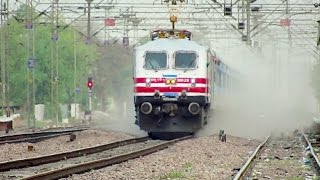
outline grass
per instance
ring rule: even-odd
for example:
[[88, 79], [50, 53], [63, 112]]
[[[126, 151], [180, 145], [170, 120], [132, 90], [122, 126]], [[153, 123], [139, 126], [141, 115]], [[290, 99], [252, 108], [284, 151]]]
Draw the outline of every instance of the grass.
[[192, 169], [192, 164], [189, 162], [188, 162], [183, 165], [183, 170], [177, 171], [173, 171], [163, 174], [165, 175], [160, 176], [160, 179], [178, 179], [187, 178], [187, 175], [184, 173], [190, 172]]
[[192, 165], [191, 162], [188, 162], [184, 164], [186, 165], [182, 166], [187, 169], [192, 169]]
[[[35, 121], [35, 128], [39, 128], [41, 129], [49, 127], [50, 129], [50, 125], [51, 126], [56, 124], [51, 122], [53, 121], [48, 120], [44, 120], [42, 121]], [[59, 121], [57, 125], [58, 127], [62, 125], [64, 125], [60, 122]], [[31, 126], [33, 123], [34, 122], [31, 122]]]
[[50, 121], [35, 121], [35, 127], [38, 128], [43, 128], [47, 126], [50, 126], [48, 125], [52, 122]]
[[177, 171], [173, 171], [168, 173], [167, 173], [161, 176], [160, 179], [173, 179], [186, 178], [186, 176], [183, 172]]

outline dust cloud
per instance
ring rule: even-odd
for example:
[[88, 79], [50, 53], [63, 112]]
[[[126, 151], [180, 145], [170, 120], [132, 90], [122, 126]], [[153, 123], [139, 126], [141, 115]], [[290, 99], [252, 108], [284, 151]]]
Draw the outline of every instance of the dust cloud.
[[[266, 47], [260, 52], [250, 50], [246, 45], [241, 46], [231, 47], [224, 54], [220, 53], [221, 60], [239, 74], [235, 75], [236, 80], [228, 88], [223, 91], [215, 92], [215, 98], [213, 106], [214, 112], [213, 118], [210, 119], [208, 125], [201, 131], [197, 134], [202, 135], [216, 134], [220, 130], [224, 130], [227, 134], [237, 136], [253, 138], [262, 138], [268, 135], [272, 132], [282, 133], [286, 133], [306, 125], [310, 124], [313, 113], [317, 112], [318, 107], [312, 94], [312, 90], [310, 86], [312, 65], [313, 65], [312, 58], [305, 51], [281, 51], [279, 47], [271, 43], [270, 48]], [[136, 135], [145, 135], [146, 133], [142, 131], [134, 124], [135, 118], [133, 99], [133, 92], [129, 92], [121, 97], [114, 98], [111, 108], [107, 111], [108, 114], [100, 115], [104, 120], [98, 126], [105, 129], [125, 132]], [[132, 89], [133, 84], [129, 84], [121, 88]]]
[[[107, 130], [118, 131], [126, 133], [137, 136], [145, 136], [148, 134], [145, 132], [140, 130], [140, 129], [135, 123], [135, 116], [133, 98], [133, 92], [129, 93], [125, 94], [121, 97], [115, 98], [112, 101], [111, 99], [111, 103], [110, 107], [106, 113], [105, 112], [95, 111], [93, 115], [94, 119], [98, 120], [97, 121], [96, 127], [99, 128]], [[131, 89], [133, 88], [127, 87], [122, 87], [125, 88]]]
[[216, 133], [220, 130], [224, 130], [226, 134], [237, 136], [252, 138], [262, 138], [272, 133], [287, 133], [306, 125], [310, 123], [312, 119], [312, 114], [316, 112], [317, 107], [312, 94], [312, 90], [310, 86], [312, 63], [308, 56], [299, 52], [285, 51], [285, 52], [278, 50], [276, 46], [270, 47], [270, 49], [264, 49], [264, 52], [254, 52], [245, 47], [238, 47], [229, 50], [222, 58], [225, 63], [235, 71], [239, 72], [237, 79], [230, 87], [222, 91], [215, 93], [214, 114], [205, 129], [198, 134], [205, 135]]

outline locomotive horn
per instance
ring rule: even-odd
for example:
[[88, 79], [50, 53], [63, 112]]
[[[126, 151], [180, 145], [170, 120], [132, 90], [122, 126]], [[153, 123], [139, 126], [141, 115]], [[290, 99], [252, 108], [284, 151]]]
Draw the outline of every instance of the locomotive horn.
[[141, 108], [141, 112], [147, 115], [148, 114], [150, 114], [152, 110], [152, 106], [150, 102], [144, 102], [143, 104], [142, 102]]
[[191, 104], [190, 102], [188, 109], [191, 114], [195, 115], [199, 113], [200, 111], [200, 105], [198, 103], [192, 102]]

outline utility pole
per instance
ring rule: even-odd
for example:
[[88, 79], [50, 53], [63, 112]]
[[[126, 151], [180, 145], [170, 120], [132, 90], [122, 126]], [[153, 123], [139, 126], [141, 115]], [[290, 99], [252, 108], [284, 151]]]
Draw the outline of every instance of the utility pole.
[[[4, 66], [3, 68], [4, 57], [4, 53], [2, 49], [0, 55], [1, 59], [0, 64], [1, 70], [0, 68], [1, 72], [0, 76], [1, 78], [1, 88], [2, 92], [1, 95], [2, 112], [4, 113], [5, 111], [4, 107], [5, 103], [4, 102], [5, 97], [3, 96], [5, 96], [4, 91], [4, 79], [3, 74]], [[0, 14], [1, 12], [0, 19], [1, 23], [0, 25], [3, 26], [4, 19], [4, 15], [3, 0], [0, 0]], [[3, 39], [4, 41], [3, 32], [5, 31], [1, 31], [0, 38], [1, 36], [0, 42], [1, 40], [0, 44], [1, 42], [1, 47], [5, 47], [2, 45], [4, 44]]]
[[[30, 0], [31, 8], [32, 14], [31, 12], [31, 17], [33, 26], [32, 31], [32, 57], [34, 61], [36, 61], [35, 54], [35, 31], [36, 25], [35, 27], [34, 13], [34, 9], [33, 5], [32, 0]], [[32, 68], [32, 81], [33, 97], [32, 105], [33, 113], [33, 126], [35, 129], [35, 121], [36, 123], [35, 114], [35, 90], [36, 92], [35, 86], [36, 88], [35, 83], [35, 68], [36, 67]]]
[[138, 26], [141, 21], [141, 19], [137, 18], [132, 18], [131, 20], [133, 27], [133, 44], [136, 45], [134, 44], [138, 43], [138, 38], [137, 40], [138, 36]]
[[245, 0], [242, 0], [242, 15], [241, 19], [242, 17], [242, 22], [246, 21], [245, 20], [245, 9], [246, 11], [245, 6]]
[[123, 33], [124, 37], [128, 37], [128, 30], [129, 32], [128, 27], [128, 19], [130, 18], [129, 7], [126, 11], [119, 15], [123, 15], [122, 16], [124, 20]]
[[290, 51], [292, 47], [292, 43], [291, 28], [291, 22], [289, 8], [289, 0], [286, 0], [286, 16], [287, 26], [288, 24], [287, 28], [288, 34], [289, 47], [289, 51]]
[[[106, 42], [110, 43], [110, 28], [109, 24], [108, 27], [105, 23], [104, 35], [105, 45], [106, 47]], [[109, 5], [107, 6], [102, 6], [105, 11], [105, 20], [106, 22], [107, 18], [111, 18], [109, 17], [110, 15], [110, 11], [114, 6]]]
[[[27, 8], [27, 14], [25, 24], [25, 26], [28, 32], [28, 40], [27, 44], [28, 48], [28, 63], [27, 78], [28, 88], [27, 92], [28, 110], [28, 127], [35, 127], [35, 60], [36, 62], [35, 53], [35, 28], [34, 15], [33, 4], [32, 0], [26, 0]], [[32, 84], [32, 103], [30, 103], [30, 81]], [[30, 69], [32, 72], [31, 79], [30, 77]], [[31, 122], [30, 122], [32, 119], [32, 125]]]
[[8, 0], [2, 0], [0, 1], [1, 5], [1, 25], [3, 28], [1, 36], [1, 48], [2, 46], [1, 55], [1, 78], [2, 98], [2, 104], [3, 112], [6, 112], [6, 107], [10, 106], [9, 105], [8, 95], [8, 78], [6, 70], [8, 59], [9, 54], [8, 43], [8, 23], [9, 5]]
[[88, 4], [88, 20], [87, 24], [88, 22], [87, 27], [87, 39], [90, 44], [91, 42], [91, 31], [90, 33], [91, 29], [91, 4], [93, 0], [86, 0]]
[[[87, 39], [88, 45], [91, 44], [91, 31], [90, 33], [91, 27], [91, 4], [93, 0], [86, 0], [88, 4], [88, 14], [87, 35]], [[89, 102], [89, 106], [90, 118], [91, 121], [92, 115], [92, 90], [93, 89], [89, 88], [88, 92], [89, 100], [88, 98]], [[90, 68], [89, 71], [89, 76], [92, 77], [91, 67], [88, 68]], [[86, 61], [89, 62], [89, 61], [90, 60]]]
[[246, 11], [247, 15], [247, 44], [250, 45], [251, 45], [250, 30], [250, 10], [251, 12], [250, 1], [252, 0], [247, 0], [247, 4], [246, 9], [247, 7]]
[[76, 32], [74, 28], [74, 89], [75, 87], [74, 91], [75, 95], [74, 93], [74, 105], [75, 111], [74, 109], [75, 113], [75, 119], [77, 119], [77, 95], [78, 91], [77, 84], [77, 55], [76, 40]]
[[[28, 61], [27, 74], [27, 112], [28, 128], [32, 127], [31, 126], [30, 117], [31, 116], [30, 113], [30, 77], [29, 79], [30, 73], [29, 63]], [[27, 8], [25, 23], [27, 29], [28, 28], [30, 27], [30, 21], [29, 16], [30, 18], [29, 0], [26, 0]], [[27, 58], [30, 58], [30, 35], [28, 35], [27, 40], [27, 50], [28, 48], [27, 54]], [[29, 27], [28, 25], [29, 23]], [[28, 60], [29, 62], [29, 59]]]
[[123, 44], [124, 46], [128, 46], [129, 44], [129, 22], [132, 18], [136, 16], [136, 13], [133, 12], [133, 7], [131, 7], [131, 10], [128, 8], [119, 15], [123, 18], [124, 22], [123, 27]]
[[291, 91], [289, 91], [290, 82], [292, 82], [289, 79], [289, 73], [290, 57], [292, 46], [291, 28], [290, 27], [291, 23], [289, 11], [289, 0], [286, 0], [286, 21], [288, 37], [288, 41], [289, 45], [287, 53], [287, 58], [283, 60], [285, 60], [286, 61], [282, 64], [286, 65], [283, 67], [285, 70], [285, 76], [286, 76], [284, 80], [285, 80], [286, 96], [287, 100], [291, 95], [290, 94]]
[[[55, 122], [56, 126], [58, 125], [59, 116], [58, 105], [58, 83], [59, 79], [58, 74], [58, 48], [57, 44], [58, 38], [58, 0], [52, 0], [52, 4], [51, 6], [52, 10], [51, 15], [51, 25], [52, 30], [51, 39], [52, 39], [51, 44], [51, 76], [52, 80], [51, 89], [51, 96], [52, 116], [52, 122]], [[55, 73], [54, 69], [55, 70], [57, 71]]]

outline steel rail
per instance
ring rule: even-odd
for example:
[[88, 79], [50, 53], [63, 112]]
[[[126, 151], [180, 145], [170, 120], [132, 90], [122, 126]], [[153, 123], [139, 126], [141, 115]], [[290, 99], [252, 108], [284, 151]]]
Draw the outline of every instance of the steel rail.
[[252, 164], [254, 160], [261, 151], [262, 149], [269, 140], [270, 138], [270, 136], [268, 136], [256, 149], [254, 152], [246, 162], [244, 166], [242, 166], [242, 167], [233, 179], [234, 180], [238, 180], [243, 177]]
[[86, 130], [89, 128], [78, 128], [74, 129], [58, 130], [53, 130], [37, 132], [23, 133], [14, 134], [10, 135], [6, 135], [0, 136], [0, 142], [10, 141], [14, 140], [30, 138], [42, 136], [52, 135], [55, 134], [68, 133], [80, 131]]
[[73, 132], [69, 132], [65, 133], [60, 133], [48, 135], [33, 137], [17, 139], [4, 141], [0, 141], [0, 145], [3, 144], [17, 143], [26, 142], [33, 143], [41, 141], [47, 139], [60, 136], [68, 135], [72, 133]]
[[3, 171], [7, 171], [13, 169], [23, 168], [27, 167], [40, 165], [59, 161], [71, 158], [79, 157], [85, 155], [96, 153], [111, 149], [122, 146], [146, 141], [150, 139], [149, 137], [141, 137], [143, 138], [138, 138], [128, 139], [111, 143], [95, 146], [90, 147], [67, 152], [59, 153], [48, 155], [42, 156], [16, 160], [3, 162], [0, 163], [0, 172]]
[[86, 129], [90, 128], [90, 126], [82, 124], [74, 124], [73, 126], [67, 127], [52, 127], [43, 129], [39, 129], [39, 131], [50, 131], [63, 130], [74, 129], [78, 129], [82, 128]]
[[313, 167], [315, 168], [316, 172], [316, 173], [319, 177], [320, 173], [320, 162], [314, 150], [312, 145], [308, 139], [305, 133], [302, 133], [303, 138], [302, 138], [307, 146], [308, 147], [310, 148], [310, 152], [314, 161], [313, 162]]
[[46, 172], [23, 178], [23, 180], [41, 180], [45, 179], [48, 180], [62, 178], [77, 173], [81, 173], [89, 171], [93, 169], [96, 169], [108, 166], [119, 163], [124, 162], [128, 160], [133, 159], [150, 154], [169, 147], [171, 145], [179, 141], [180, 141], [192, 138], [192, 136], [187, 136], [185, 137], [176, 139], [146, 148], [128, 153], [126, 153], [119, 155], [107, 158], [105, 158], [93, 161], [75, 165], [59, 169]]

